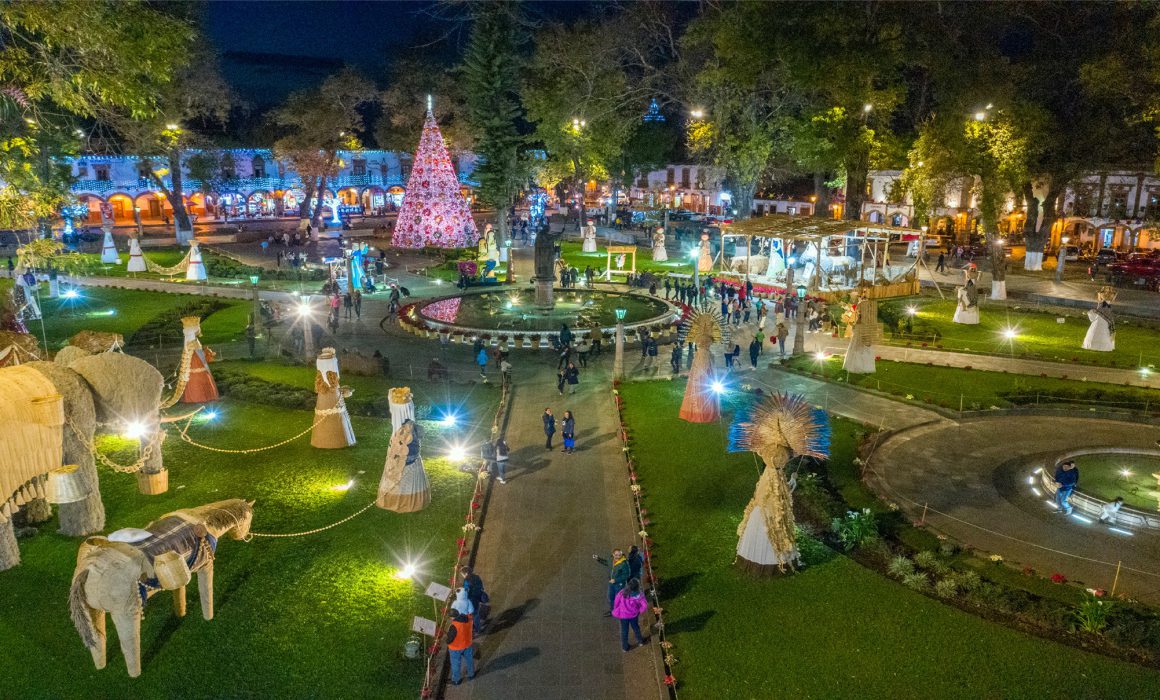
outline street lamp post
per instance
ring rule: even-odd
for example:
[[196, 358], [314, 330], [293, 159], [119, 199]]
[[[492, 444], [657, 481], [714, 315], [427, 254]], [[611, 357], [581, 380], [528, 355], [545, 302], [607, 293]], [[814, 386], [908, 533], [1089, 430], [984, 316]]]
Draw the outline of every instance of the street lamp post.
[[259, 279], [259, 275], [254, 275], [248, 276], [252, 286], [253, 318], [254, 331], [256, 335], [261, 335], [263, 328], [261, 310], [261, 304], [258, 285]]
[[807, 310], [805, 306], [806, 302], [807, 287], [803, 284], [799, 284], [796, 289], [798, 302], [795, 329], [793, 350], [792, 354], [796, 355], [805, 353], [805, 339]]
[[1055, 280], [1057, 283], [1062, 281], [1064, 272], [1066, 253], [1066, 245], [1070, 238], [1064, 235], [1060, 240], [1060, 244], [1057, 257], [1057, 267], [1055, 276]]
[[613, 376], [614, 380], [619, 380], [624, 378], [624, 325], [623, 321], [626, 314], [626, 309], [618, 307], [615, 311], [617, 322], [615, 340], [615, 349], [613, 371]]

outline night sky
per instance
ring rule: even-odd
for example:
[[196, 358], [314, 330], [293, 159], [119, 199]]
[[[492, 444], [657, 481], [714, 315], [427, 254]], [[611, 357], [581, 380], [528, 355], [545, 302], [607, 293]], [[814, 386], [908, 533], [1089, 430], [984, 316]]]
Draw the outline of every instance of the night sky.
[[[215, 0], [207, 3], [205, 31], [222, 56], [222, 71], [242, 97], [259, 108], [281, 102], [289, 91], [317, 83], [346, 64], [353, 65], [383, 86], [389, 79], [385, 68], [394, 53], [429, 44], [432, 51], [444, 53], [454, 63], [466, 39], [467, 24], [453, 20], [464, 16], [467, 9], [425, 0], [406, 2], [378, 2], [343, 0], [323, 2], [272, 0], [267, 1]], [[571, 20], [586, 14], [599, 14], [607, 5], [601, 2], [529, 2], [524, 6], [530, 16], [543, 20]], [[289, 57], [310, 57], [317, 61]]]

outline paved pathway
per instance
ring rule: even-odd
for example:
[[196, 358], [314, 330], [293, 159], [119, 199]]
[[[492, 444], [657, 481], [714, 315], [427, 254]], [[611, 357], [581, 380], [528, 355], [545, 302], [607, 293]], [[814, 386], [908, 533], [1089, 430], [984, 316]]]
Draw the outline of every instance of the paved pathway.
[[1154, 447], [1155, 431], [1137, 424], [1106, 420], [1036, 416], [998, 416], [957, 422], [948, 421], [916, 427], [885, 440], [870, 459], [869, 480], [874, 488], [918, 519], [927, 504], [927, 523], [955, 539], [1035, 569], [1045, 576], [1057, 571], [1090, 587], [1111, 588], [1117, 562], [1123, 563], [1117, 590], [1152, 603], [1160, 603], [1160, 535], [1139, 529], [1129, 536], [1110, 531], [1105, 527], [1058, 514], [1042, 497], [1034, 494], [1026, 480], [1037, 467], [1053, 468], [1052, 456], [1069, 449], [1111, 445], [1123, 447]]
[[[548, 353], [513, 353], [514, 394], [506, 438], [512, 450], [507, 484], [492, 483], [476, 566], [489, 591], [494, 622], [477, 646], [477, 679], [446, 690], [447, 699], [643, 699], [668, 697], [662, 690], [659, 652], [654, 644], [624, 654], [619, 647], [618, 624], [605, 616], [607, 569], [593, 560], [594, 553], [606, 557], [613, 547], [626, 548], [635, 542], [632, 508], [610, 391], [611, 353], [589, 364], [576, 395], [560, 396], [555, 389], [555, 361]], [[577, 416], [577, 452], [563, 455], [557, 432], [554, 451], [545, 450], [541, 414], [549, 406], [559, 419], [567, 408]]]

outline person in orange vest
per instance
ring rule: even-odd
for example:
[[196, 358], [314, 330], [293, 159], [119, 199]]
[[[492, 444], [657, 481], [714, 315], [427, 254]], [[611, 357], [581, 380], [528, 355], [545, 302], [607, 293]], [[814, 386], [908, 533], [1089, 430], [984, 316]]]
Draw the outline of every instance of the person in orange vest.
[[473, 616], [453, 609], [446, 636], [447, 645], [451, 667], [451, 679], [452, 685], [460, 685], [460, 670], [462, 661], [466, 662], [467, 680], [474, 680], [475, 672], [472, 646], [473, 642], [472, 630], [473, 624]]

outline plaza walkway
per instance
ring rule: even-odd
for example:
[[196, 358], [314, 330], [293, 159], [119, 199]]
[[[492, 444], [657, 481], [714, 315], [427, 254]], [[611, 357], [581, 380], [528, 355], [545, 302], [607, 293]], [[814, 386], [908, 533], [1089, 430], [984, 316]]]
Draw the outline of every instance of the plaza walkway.
[[[593, 560], [594, 553], [606, 558], [614, 547], [626, 549], [636, 541], [631, 504], [610, 383], [611, 353], [589, 363], [575, 395], [559, 396], [555, 383], [556, 362], [549, 353], [512, 353], [514, 387], [506, 440], [512, 450], [506, 485], [493, 481], [475, 565], [491, 597], [493, 624], [477, 645], [477, 679], [445, 690], [449, 699], [638, 700], [667, 697], [659, 680], [663, 675], [655, 643], [624, 654], [620, 649], [617, 622], [605, 616], [608, 569]], [[546, 450], [541, 415], [550, 406], [560, 422], [564, 410], [573, 410], [577, 421], [577, 451], [563, 455], [558, 431], [551, 451]], [[517, 273], [529, 280], [531, 271], [526, 252], [521, 251]]]

